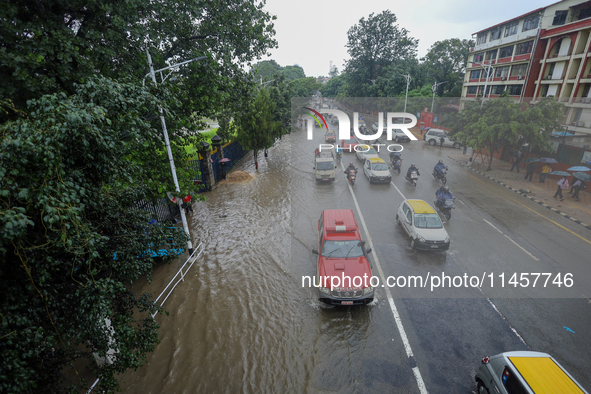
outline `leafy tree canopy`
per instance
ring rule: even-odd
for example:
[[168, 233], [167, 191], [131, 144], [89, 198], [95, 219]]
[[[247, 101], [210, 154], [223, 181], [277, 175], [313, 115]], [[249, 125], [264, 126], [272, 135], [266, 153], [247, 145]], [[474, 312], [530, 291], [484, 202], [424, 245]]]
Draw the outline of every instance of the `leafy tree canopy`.
[[[459, 97], [463, 80], [467, 59], [470, 52], [470, 48], [474, 46], [474, 41], [470, 40], [461, 40], [457, 38], [452, 38], [434, 43], [423, 60], [426, 71], [429, 75], [430, 81], [447, 82], [438, 87], [437, 95], [443, 96], [445, 92], [455, 94], [459, 94], [453, 97]], [[455, 88], [460, 87], [459, 91]]]

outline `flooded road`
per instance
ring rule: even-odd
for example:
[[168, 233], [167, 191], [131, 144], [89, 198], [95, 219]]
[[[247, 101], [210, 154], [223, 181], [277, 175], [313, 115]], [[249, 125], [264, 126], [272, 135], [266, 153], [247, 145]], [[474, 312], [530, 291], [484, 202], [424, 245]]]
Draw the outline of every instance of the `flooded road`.
[[[194, 244], [204, 243], [206, 250], [163, 307], [171, 314], [159, 316], [160, 342], [144, 367], [119, 378], [124, 393], [267, 392], [349, 393], [382, 392], [407, 393], [469, 393], [475, 389], [473, 379], [480, 357], [510, 350], [558, 350], [553, 329], [540, 327], [552, 323], [551, 311], [563, 311], [565, 318], [579, 312], [569, 323], [582, 334], [567, 343], [560, 362], [568, 352], [575, 354], [567, 368], [585, 385], [590, 364], [584, 355], [591, 349], [584, 337], [591, 334], [589, 306], [586, 299], [543, 301], [502, 300], [503, 310], [512, 317], [508, 321], [481, 293], [406, 298], [394, 288], [391, 303], [384, 288], [377, 290], [375, 302], [365, 307], [329, 307], [319, 304], [317, 290], [302, 286], [302, 277], [316, 275], [316, 257], [310, 251], [317, 246], [318, 218], [324, 209], [352, 208], [359, 222], [361, 211], [367, 230], [361, 233], [375, 247], [372, 255], [374, 273], [378, 262], [385, 275], [420, 273], [435, 270], [459, 273], [482, 266], [504, 269], [515, 264], [531, 264], [491, 228], [482, 225], [481, 209], [471, 187], [474, 182], [458, 169], [449, 178], [452, 189], [465, 205], [454, 211], [454, 218], [446, 225], [452, 239], [452, 248], [447, 253], [429, 254], [411, 250], [401, 230], [394, 223], [394, 214], [403, 197], [431, 200], [438, 185], [430, 179], [430, 169], [446, 152], [419, 142], [408, 145], [403, 169], [414, 160], [423, 173], [416, 189], [408, 187], [402, 176], [394, 176], [393, 185], [371, 185], [360, 171], [352, 195], [339, 166], [335, 183], [317, 184], [314, 179], [313, 151], [322, 138], [320, 130], [313, 141], [305, 140], [305, 132], [287, 135], [270, 150], [267, 159], [261, 155], [257, 172], [250, 154], [233, 169], [249, 172], [255, 179], [244, 183], [222, 183], [214, 192], [206, 193], [207, 201], [195, 204], [190, 223]], [[518, 239], [543, 264], [555, 264], [551, 249], [529, 240], [528, 230], [520, 229]], [[159, 266], [147, 291], [157, 295], [175, 273], [174, 266]], [[573, 264], [581, 263], [590, 250], [587, 246], [567, 244]], [[405, 331], [414, 356], [410, 357], [400, 332], [401, 325]], [[496, 217], [485, 216], [506, 231], [518, 222], [496, 223]], [[344, 154], [343, 165], [355, 160], [353, 154]], [[399, 323], [394, 319], [392, 301], [399, 315]], [[538, 327], [530, 334], [529, 324]], [[522, 337], [514, 335], [517, 326]]]

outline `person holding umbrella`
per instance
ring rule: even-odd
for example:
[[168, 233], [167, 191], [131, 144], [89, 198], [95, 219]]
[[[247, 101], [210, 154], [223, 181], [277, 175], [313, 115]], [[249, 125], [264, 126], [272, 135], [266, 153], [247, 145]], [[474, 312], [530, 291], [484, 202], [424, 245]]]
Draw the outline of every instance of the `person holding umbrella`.
[[582, 190], [586, 189], [586, 184], [585, 180], [590, 181], [591, 181], [591, 175], [581, 172], [576, 172], [572, 175], [577, 178], [577, 180], [574, 185], [574, 193], [572, 197], [577, 201], [580, 201], [579, 192]]
[[531, 182], [533, 177], [533, 175], [537, 167], [536, 161], [537, 163], [538, 159], [528, 159], [524, 162], [529, 163], [526, 168], [526, 174], [524, 179], [527, 180], [529, 176], [529, 182]]
[[557, 190], [554, 196], [553, 197], [555, 198], [560, 197], [560, 201], [563, 201], [564, 199], [562, 192], [562, 190], [565, 190], [569, 188], [569, 183], [565, 175], [562, 175], [562, 177], [557, 183]]

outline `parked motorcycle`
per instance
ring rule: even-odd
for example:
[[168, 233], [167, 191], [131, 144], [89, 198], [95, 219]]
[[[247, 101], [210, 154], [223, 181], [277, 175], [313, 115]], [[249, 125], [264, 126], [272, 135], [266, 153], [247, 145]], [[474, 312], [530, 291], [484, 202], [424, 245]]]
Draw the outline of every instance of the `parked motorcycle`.
[[418, 172], [416, 171], [411, 171], [410, 176], [405, 176], [405, 179], [409, 181], [413, 186], [415, 188], [418, 180]]
[[348, 172], [347, 177], [348, 180], [351, 184], [351, 186], [355, 186], [354, 185], [356, 178], [357, 169], [353, 170], [349, 170], [349, 174]]
[[391, 161], [392, 169], [397, 172], [397, 175], [399, 175], [401, 171], [402, 158], [397, 159], [399, 160], [394, 160], [394, 158], [391, 158]]
[[442, 172], [437, 172], [434, 170], [432, 174], [435, 179], [439, 181], [444, 185], [446, 184], [446, 172], [448, 168], [446, 166], [446, 171]]
[[435, 200], [434, 204], [438, 211], [443, 215], [446, 220], [450, 220], [451, 216], [451, 209], [455, 209], [454, 200], [452, 199], [445, 199], [445, 201]]

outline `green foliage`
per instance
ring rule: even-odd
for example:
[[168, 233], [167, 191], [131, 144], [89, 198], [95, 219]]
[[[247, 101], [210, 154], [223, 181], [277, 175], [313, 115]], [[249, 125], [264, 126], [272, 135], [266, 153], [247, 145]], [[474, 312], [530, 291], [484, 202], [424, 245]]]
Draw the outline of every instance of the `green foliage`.
[[286, 80], [294, 80], [307, 77], [306, 76], [303, 69], [303, 68], [298, 65], [295, 65], [291, 66], [285, 66], [281, 71], [281, 75], [283, 75], [284, 76]]
[[[161, 132], [153, 127], [148, 115], [164, 104], [146, 90], [131, 84], [102, 79], [77, 87], [76, 95], [54, 94], [31, 100], [28, 113], [11, 114], [17, 119], [2, 124], [0, 131], [0, 274], [3, 279], [0, 298], [2, 321], [0, 327], [0, 350], [4, 358], [0, 368], [0, 392], [56, 391], [65, 384], [63, 373], [68, 365], [81, 358], [92, 360], [89, 364], [101, 379], [100, 388], [110, 391], [116, 387], [115, 374], [139, 366], [157, 341], [157, 325], [148, 314], [158, 310], [146, 295], [135, 296], [128, 285], [144, 274], [150, 279], [154, 261], [143, 252], [157, 248], [170, 236], [176, 245], [184, 245], [185, 237], [182, 231], [171, 231], [164, 225], [146, 225], [148, 218], [144, 212], [133, 208], [133, 202], [160, 194], [151, 179], [169, 178], [166, 157], [155, 153], [155, 147], [162, 147]], [[118, 350], [116, 362], [99, 369], [93, 361], [93, 351], [104, 356], [111, 346]], [[112, 321], [114, 344], [110, 346], [104, 319]], [[12, 111], [9, 104], [4, 102], [5, 111]]]
[[260, 89], [256, 97], [249, 110], [241, 115], [237, 120], [238, 134], [237, 140], [243, 148], [255, 151], [255, 163], [257, 160], [257, 150], [270, 148], [281, 135], [282, 127], [281, 122], [276, 120], [276, 105], [271, 99], [269, 92], [265, 89]]
[[396, 25], [397, 18], [391, 11], [387, 10], [377, 15], [371, 14], [367, 19], [361, 18], [358, 24], [350, 28], [348, 32], [348, 42], [346, 46], [350, 57], [346, 64], [346, 71], [349, 75], [349, 96], [367, 97], [375, 96], [374, 86], [377, 79], [386, 74], [387, 68], [404, 59], [414, 58], [416, 54], [416, 47], [419, 41], [409, 36], [407, 30]]
[[437, 42], [432, 45], [424, 59], [424, 67], [429, 76], [430, 80], [441, 82], [447, 81], [438, 87], [437, 95], [442, 96], [445, 94], [450, 97], [458, 97], [460, 96], [467, 59], [470, 52], [470, 48], [474, 46], [474, 41], [470, 40], [461, 40], [457, 38], [453, 38]]
[[535, 149], [547, 149], [549, 145], [548, 140], [551, 132], [557, 130], [563, 130], [558, 121], [563, 117], [564, 105], [551, 100], [543, 100], [533, 105], [522, 103], [516, 103], [510, 98], [499, 98], [485, 101], [481, 110], [479, 102], [466, 102], [466, 106], [462, 112], [447, 119], [445, 125], [452, 128], [454, 137], [476, 150], [485, 149], [489, 154], [488, 171], [492, 168], [493, 153], [498, 151], [504, 146], [515, 146], [519, 148], [526, 143]]

